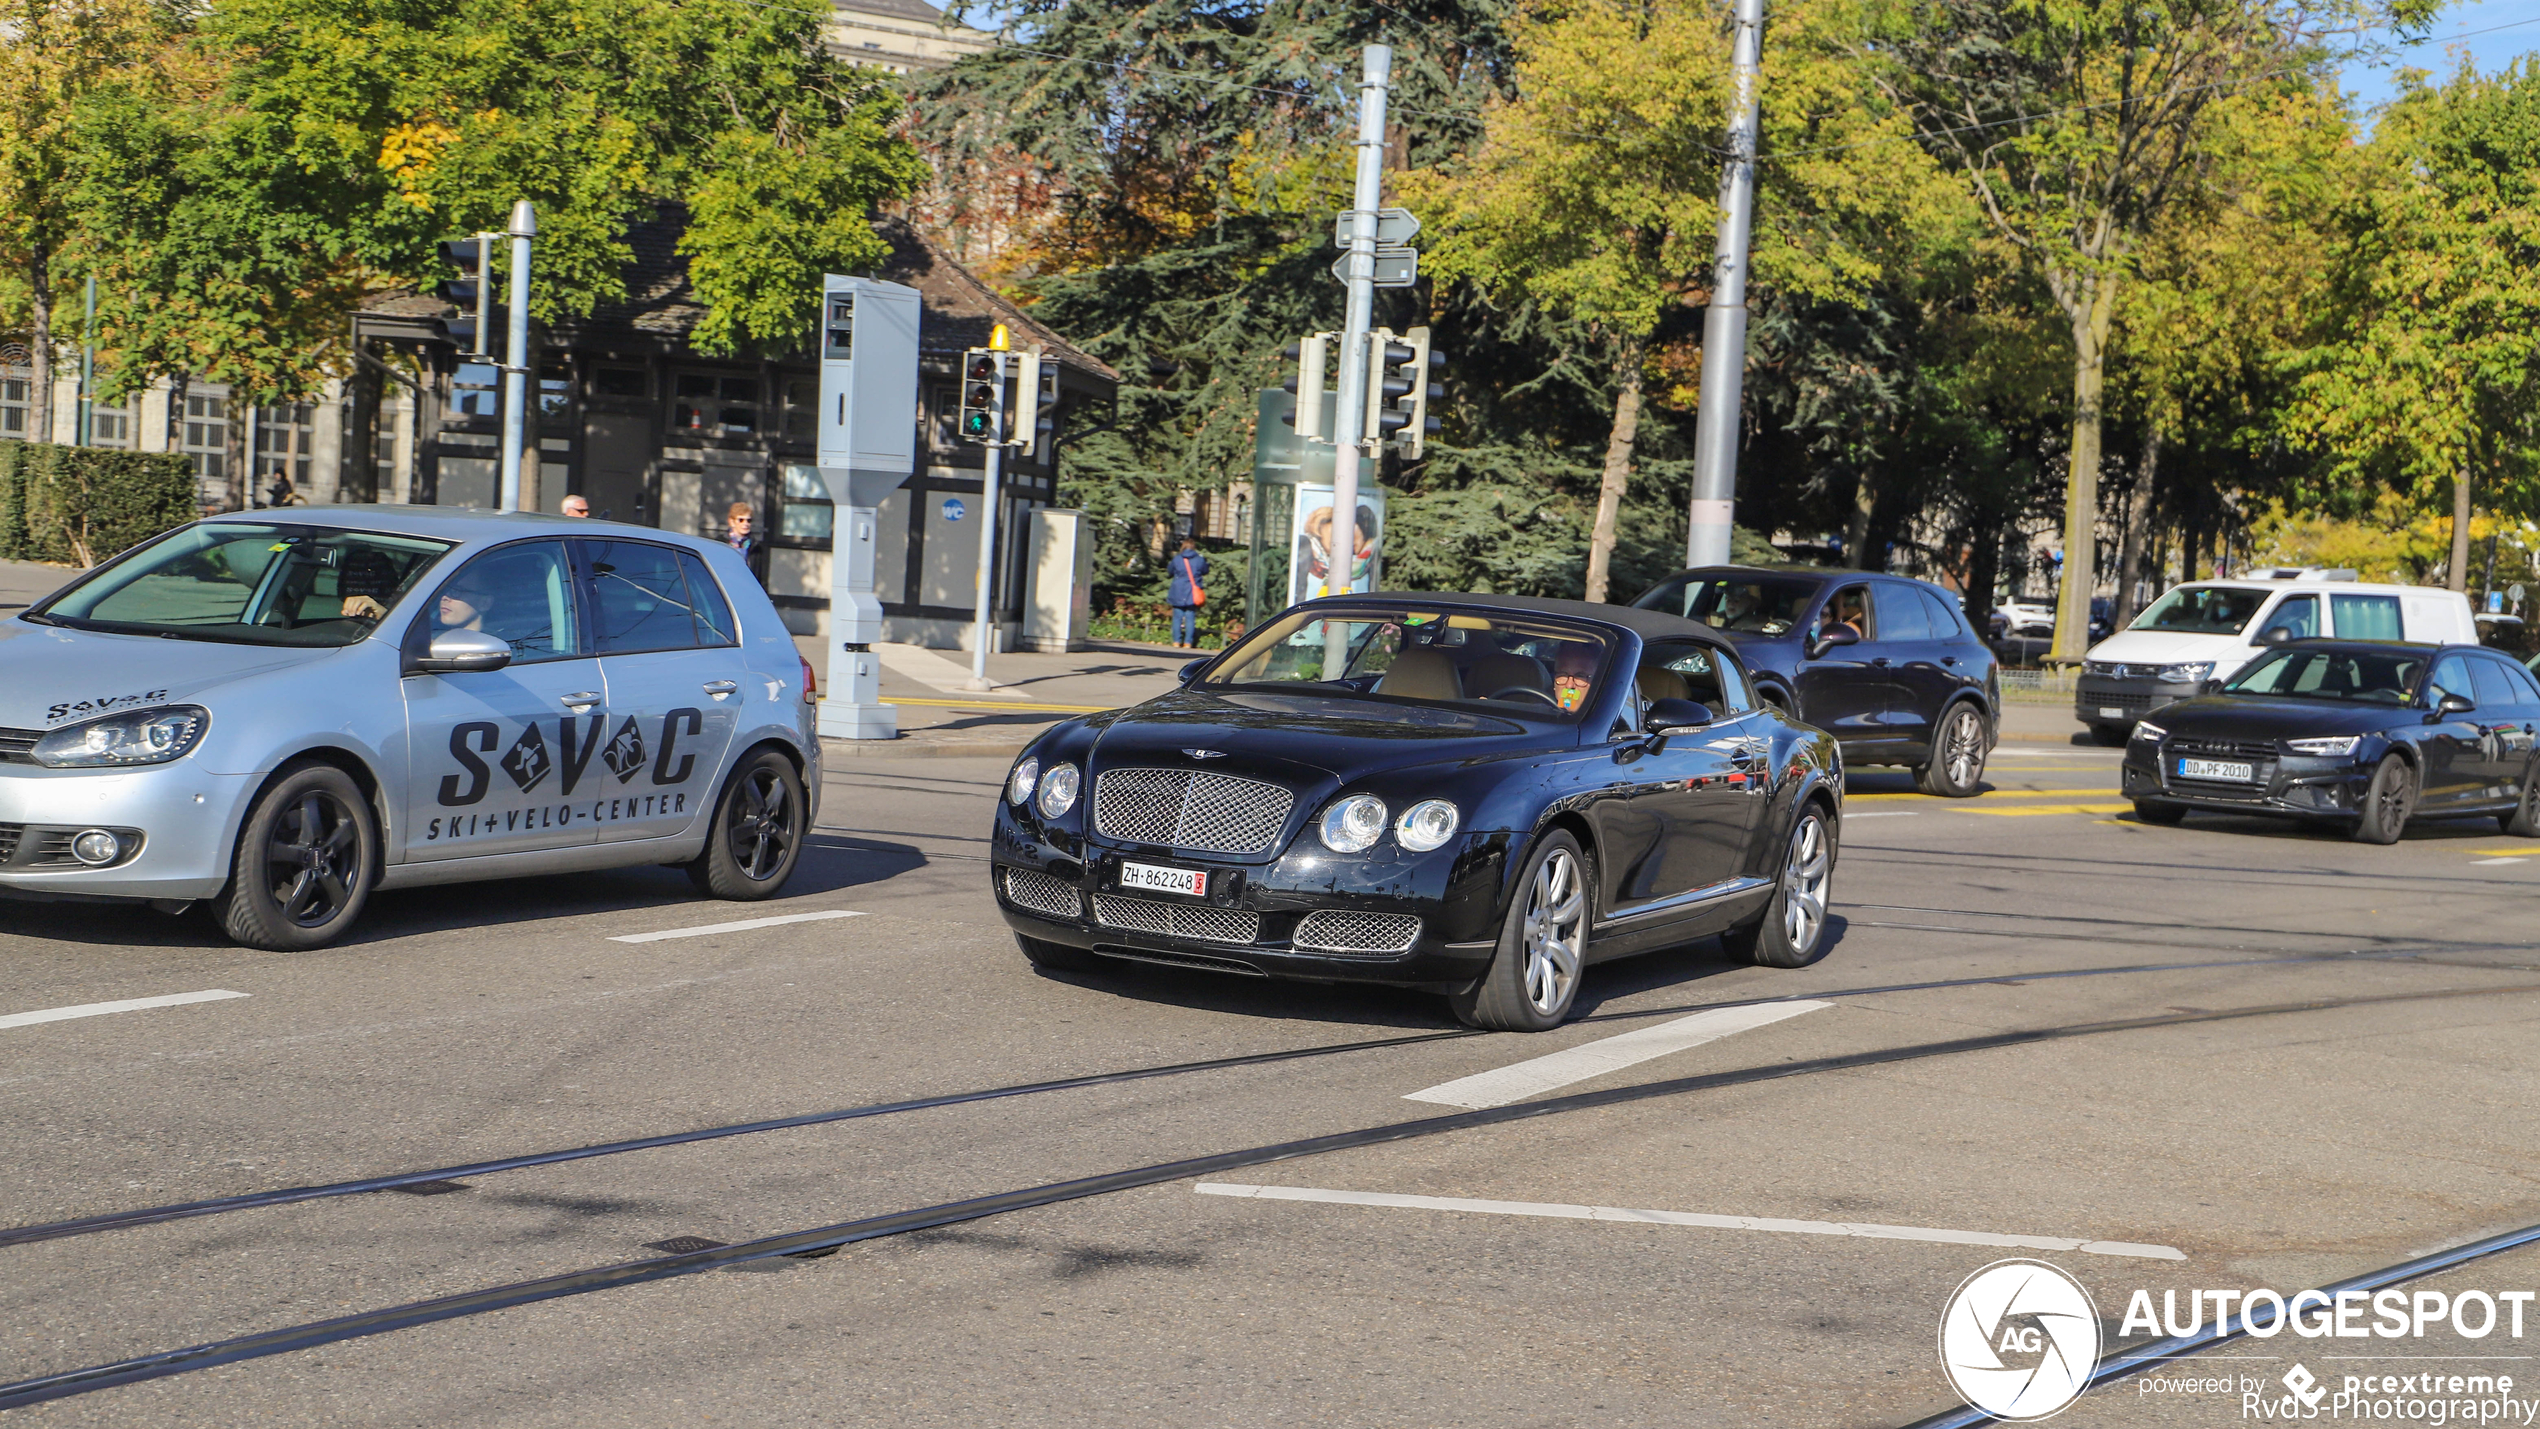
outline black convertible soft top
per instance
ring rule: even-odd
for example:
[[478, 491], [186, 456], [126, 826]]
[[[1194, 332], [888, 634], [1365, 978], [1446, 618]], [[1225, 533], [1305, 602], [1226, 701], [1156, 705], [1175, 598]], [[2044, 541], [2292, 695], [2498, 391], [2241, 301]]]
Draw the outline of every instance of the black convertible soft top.
[[1303, 603], [1308, 606], [1366, 601], [1405, 602], [1434, 606], [1530, 612], [1606, 624], [1629, 630], [1648, 640], [1693, 638], [1724, 649], [1735, 650], [1734, 643], [1703, 623], [1658, 611], [1630, 606], [1516, 595], [1379, 591], [1349, 595], [1332, 595]]

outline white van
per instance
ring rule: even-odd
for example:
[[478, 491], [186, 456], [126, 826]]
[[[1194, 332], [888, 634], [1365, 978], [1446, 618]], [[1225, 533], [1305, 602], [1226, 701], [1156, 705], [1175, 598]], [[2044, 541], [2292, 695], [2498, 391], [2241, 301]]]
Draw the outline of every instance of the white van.
[[2092, 648], [2077, 682], [2076, 714], [2103, 744], [2122, 744], [2147, 711], [2200, 693], [2208, 681], [2226, 679], [2276, 640], [2309, 637], [2475, 644], [2480, 640], [2466, 595], [2440, 588], [2358, 582], [2354, 571], [2276, 568], [2241, 579], [2200, 581], [2176, 586], [2145, 610], [2131, 625]]

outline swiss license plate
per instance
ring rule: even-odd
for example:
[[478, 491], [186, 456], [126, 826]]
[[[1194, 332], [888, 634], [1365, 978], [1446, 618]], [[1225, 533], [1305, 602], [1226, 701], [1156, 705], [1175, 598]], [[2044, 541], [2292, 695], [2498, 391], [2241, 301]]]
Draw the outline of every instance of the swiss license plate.
[[2248, 763], [2182, 758], [2178, 760], [2177, 775], [2182, 778], [2237, 782], [2254, 782], [2256, 777], [2255, 766]]
[[1193, 897], [1205, 897], [1208, 874], [1202, 870], [1183, 869], [1125, 862], [1121, 865], [1120, 884], [1123, 888], [1169, 893]]

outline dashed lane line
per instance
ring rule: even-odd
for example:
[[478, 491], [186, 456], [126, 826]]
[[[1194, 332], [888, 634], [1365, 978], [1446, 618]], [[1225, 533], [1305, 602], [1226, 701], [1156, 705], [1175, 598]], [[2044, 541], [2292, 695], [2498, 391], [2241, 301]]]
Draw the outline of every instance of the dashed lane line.
[[168, 1007], [247, 997], [247, 993], [221, 989], [69, 1006], [0, 1016], [0, 1029], [134, 1011]]
[[1740, 1032], [1834, 1005], [1825, 1000], [1802, 1000], [1716, 1009], [1596, 1041], [1409, 1093], [1406, 1099], [1479, 1109], [1506, 1105]]
[[1580, 1205], [1468, 1199], [1311, 1188], [1199, 1182], [1193, 1190], [1206, 1195], [1395, 1208], [1681, 1226], [1788, 1234], [1819, 1235], [2068, 1252], [2121, 1257], [2182, 1261], [2187, 1257], [2175, 1248], [2160, 1245], [1866, 1223], [1845, 1223]]
[[815, 921], [866, 916], [861, 911], [825, 910], [634, 934], [613, 936], [608, 940], [626, 943], [645, 943], [672, 939], [748, 931], [762, 928]]

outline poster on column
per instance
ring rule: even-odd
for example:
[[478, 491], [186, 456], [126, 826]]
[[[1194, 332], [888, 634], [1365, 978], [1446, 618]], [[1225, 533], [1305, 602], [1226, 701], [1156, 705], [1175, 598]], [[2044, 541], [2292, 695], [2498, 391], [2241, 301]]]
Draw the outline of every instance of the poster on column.
[[1290, 566], [1289, 604], [1332, 594], [1374, 591], [1381, 571], [1380, 552], [1385, 501], [1383, 490], [1372, 482], [1362, 483], [1358, 492], [1354, 539], [1347, 543], [1352, 551], [1346, 578], [1336, 571], [1333, 554], [1338, 546], [1333, 507], [1334, 488], [1330, 485], [1296, 485], [1294, 491], [1293, 556]]

